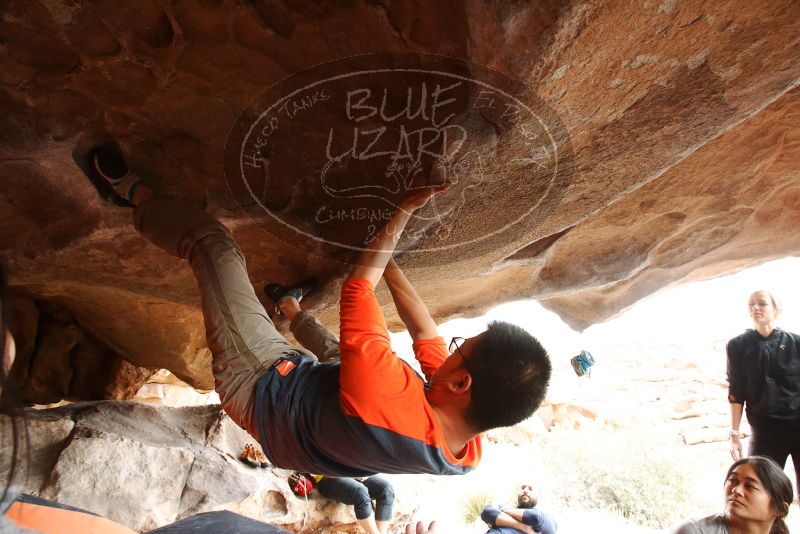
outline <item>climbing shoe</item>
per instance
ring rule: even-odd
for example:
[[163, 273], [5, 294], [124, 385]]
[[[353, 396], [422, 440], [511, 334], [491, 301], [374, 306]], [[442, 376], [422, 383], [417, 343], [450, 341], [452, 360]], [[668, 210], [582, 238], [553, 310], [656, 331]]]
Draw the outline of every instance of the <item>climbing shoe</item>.
[[266, 468], [270, 465], [266, 457], [262, 451], [258, 449], [255, 449], [255, 456], [256, 460], [260, 463], [260, 467], [262, 468]]
[[292, 493], [298, 497], [307, 497], [314, 487], [314, 482], [312, 477], [308, 473], [295, 472], [288, 478], [288, 483]]
[[299, 302], [316, 288], [316, 279], [312, 278], [307, 278], [291, 286], [286, 286], [272, 283], [264, 286], [263, 290], [266, 295], [275, 305], [275, 313], [280, 315], [279, 301], [286, 296], [294, 297]]
[[92, 150], [89, 155], [92, 174], [98, 175], [108, 183], [119, 201], [131, 205], [137, 188], [143, 181], [137, 173], [131, 171], [124, 158], [117, 150], [107, 147], [99, 147]]
[[240, 461], [252, 467], [261, 467], [261, 462], [257, 459], [256, 450], [252, 444], [247, 444], [242, 452], [239, 457]]

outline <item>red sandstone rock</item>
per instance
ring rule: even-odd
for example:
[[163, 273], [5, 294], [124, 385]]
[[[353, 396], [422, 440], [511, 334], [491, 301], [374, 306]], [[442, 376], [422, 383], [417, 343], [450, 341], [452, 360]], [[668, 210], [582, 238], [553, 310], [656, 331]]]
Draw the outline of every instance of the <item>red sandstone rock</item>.
[[[78, 167], [89, 146], [115, 139], [136, 168], [145, 169], [170, 194], [203, 202], [235, 230], [255, 285], [271, 280], [285, 283], [311, 273], [328, 284], [308, 303], [327, 325], [337, 325], [337, 285], [346, 270], [346, 254], [323, 260], [323, 250], [279, 239], [264, 230], [263, 220], [243, 215], [224, 178], [223, 145], [238, 114], [267, 87], [302, 69], [337, 58], [375, 52], [430, 52], [465, 58], [516, 77], [547, 102], [568, 131], [575, 161], [558, 176], [565, 192], [495, 244], [456, 255], [446, 265], [418, 256], [402, 260], [437, 319], [478, 312], [503, 300], [538, 297], [576, 328], [603, 320], [666, 285], [730, 272], [765, 260], [798, 253], [798, 96], [800, 5], [790, 2], [781, 7], [770, 1], [697, 5], [671, 2], [509, 5], [474, 1], [454, 3], [349, 2], [339, 9], [312, 2], [129, 2], [79, 0], [72, 3], [11, 1], [0, 8], [0, 253], [10, 267], [12, 284], [41, 300], [55, 300], [74, 311], [78, 324], [142, 368], [166, 367], [191, 384], [208, 390], [212, 385], [195, 285], [187, 266], [148, 245], [133, 232], [129, 211], [103, 202]], [[477, 240], [493, 229], [496, 214], [525, 210], [538, 193], [497, 168], [483, 195], [475, 193], [450, 235]], [[494, 132], [484, 123], [482, 149], [502, 162], [526, 154], [523, 139]], [[313, 204], [302, 202], [305, 182], [298, 176], [280, 200], [300, 218], [314, 216]], [[287, 161], [301, 162], [308, 139], [298, 137]], [[390, 324], [398, 325], [394, 310], [386, 306]]]
[[83, 9], [74, 15], [72, 22], [65, 27], [65, 31], [71, 43], [78, 52], [93, 57], [98, 57], [116, 54], [121, 50], [121, 46], [115, 37], [102, 22], [102, 21], [88, 10]]

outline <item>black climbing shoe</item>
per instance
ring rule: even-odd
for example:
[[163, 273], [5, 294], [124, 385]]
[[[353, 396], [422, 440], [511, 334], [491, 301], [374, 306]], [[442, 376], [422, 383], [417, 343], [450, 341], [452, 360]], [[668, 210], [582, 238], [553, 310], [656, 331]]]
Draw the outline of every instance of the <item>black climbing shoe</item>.
[[88, 153], [80, 166], [103, 199], [110, 201], [119, 206], [128, 207], [133, 207], [126, 194], [121, 196], [115, 189], [115, 185], [131, 174], [123, 156], [116, 145], [107, 144], [92, 148]]
[[299, 302], [316, 288], [317, 281], [313, 278], [307, 278], [291, 286], [286, 286], [278, 284], [269, 284], [265, 285], [263, 290], [266, 295], [275, 305], [276, 313], [279, 314], [280, 310], [278, 304], [283, 297], [290, 296], [295, 298]]

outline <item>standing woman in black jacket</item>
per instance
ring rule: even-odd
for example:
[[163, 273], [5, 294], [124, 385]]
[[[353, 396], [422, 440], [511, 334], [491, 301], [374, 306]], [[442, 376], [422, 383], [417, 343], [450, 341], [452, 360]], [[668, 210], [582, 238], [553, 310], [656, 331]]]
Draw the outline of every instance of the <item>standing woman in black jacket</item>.
[[755, 327], [730, 340], [727, 345], [727, 376], [729, 384], [729, 400], [731, 411], [730, 449], [734, 460], [742, 458], [742, 448], [739, 433], [739, 427], [744, 409], [751, 428], [749, 455], [763, 455], [771, 458], [783, 469], [788, 455], [792, 455], [799, 492], [800, 488], [800, 395], [800, 336], [778, 328], [775, 323], [782, 309], [772, 294], [766, 291], [756, 291], [749, 297], [749, 312]]

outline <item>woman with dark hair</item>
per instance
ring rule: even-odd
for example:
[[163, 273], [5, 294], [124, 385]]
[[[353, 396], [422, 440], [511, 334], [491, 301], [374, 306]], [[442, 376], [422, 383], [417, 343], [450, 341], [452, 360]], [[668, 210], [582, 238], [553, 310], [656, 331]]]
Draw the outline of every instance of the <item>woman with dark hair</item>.
[[739, 459], [729, 469], [724, 482], [725, 512], [696, 520], [689, 520], [678, 527], [673, 534], [789, 534], [789, 530], [783, 519], [788, 513], [789, 507], [793, 500], [793, 492], [792, 483], [779, 466], [770, 458], [759, 456], [752, 456]]
[[798, 491], [800, 492], [800, 429], [800, 336], [778, 328], [776, 322], [781, 312], [780, 305], [774, 296], [766, 291], [756, 291], [749, 296], [748, 309], [754, 326], [727, 343], [727, 373], [731, 419], [730, 440], [730, 450], [734, 461], [742, 457], [742, 448], [739, 429], [742, 415], [745, 410], [751, 430], [751, 435], [748, 454], [771, 457], [780, 467], [784, 467], [788, 456], [792, 455]]

